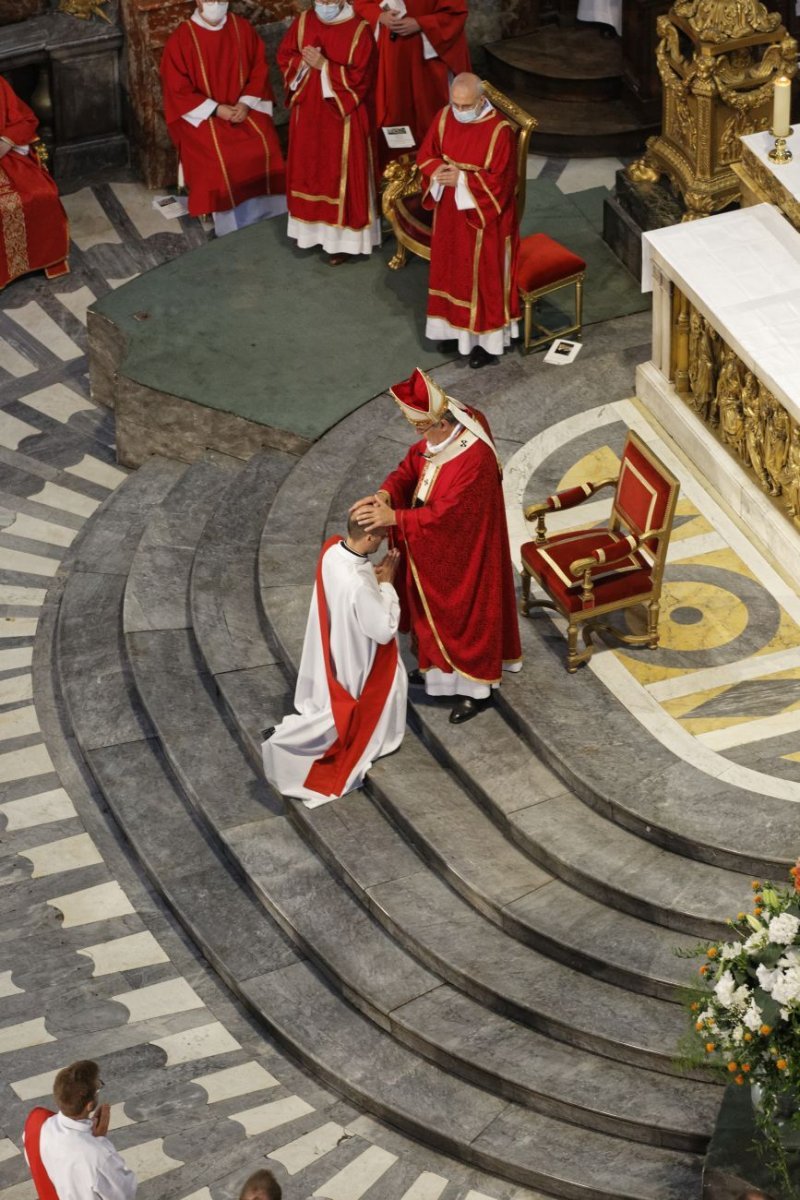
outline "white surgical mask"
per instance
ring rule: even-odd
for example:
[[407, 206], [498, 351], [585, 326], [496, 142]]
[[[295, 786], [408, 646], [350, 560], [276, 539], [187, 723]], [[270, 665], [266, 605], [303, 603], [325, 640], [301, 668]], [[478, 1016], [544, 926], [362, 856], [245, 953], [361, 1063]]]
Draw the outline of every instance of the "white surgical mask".
[[201, 9], [201, 13], [204, 19], [210, 24], [217, 24], [226, 16], [228, 9], [228, 3], [223, 0], [204, 0]]
[[328, 3], [316, 2], [315, 7], [316, 14], [323, 22], [329, 22], [334, 21], [340, 12], [340, 7], [338, 3]]
[[472, 108], [468, 110], [460, 110], [451, 106], [453, 114], [458, 121], [465, 124], [475, 121], [482, 112], [483, 104], [479, 110]]

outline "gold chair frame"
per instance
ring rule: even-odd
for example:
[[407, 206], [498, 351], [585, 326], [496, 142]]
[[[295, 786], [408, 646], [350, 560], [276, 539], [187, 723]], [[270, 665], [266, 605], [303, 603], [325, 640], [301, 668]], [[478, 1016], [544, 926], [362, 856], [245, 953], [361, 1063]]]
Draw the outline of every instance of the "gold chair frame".
[[[527, 292], [520, 289], [520, 296], [523, 303], [524, 325], [523, 353], [527, 354], [539, 347], [558, 338], [576, 334], [580, 337], [582, 329], [583, 291], [586, 270], [581, 271], [537, 289]], [[573, 323], [554, 331], [535, 320], [535, 306], [546, 295], [573, 284], [575, 289], [574, 298], [575, 319]]]
[[[416, 156], [412, 152], [388, 163], [383, 175], [382, 210], [385, 217], [390, 223], [397, 242], [397, 251], [388, 264], [391, 269], [400, 269], [406, 264], [408, 250], [426, 261], [430, 261], [430, 247], [410, 236], [399, 224], [396, 214], [397, 204], [407, 197], [423, 191], [423, 179], [416, 162]], [[521, 220], [524, 211], [526, 198], [528, 149], [530, 138], [538, 123], [537, 119], [484, 79], [483, 84], [484, 94], [491, 104], [519, 129], [517, 144], [517, 182], [515, 191], [518, 215]]]
[[[558, 612], [567, 622], [567, 670], [573, 674], [579, 665], [590, 660], [594, 650], [593, 636], [599, 633], [607, 635], [622, 643], [656, 649], [659, 643], [659, 621], [661, 592], [668, 548], [680, 486], [679, 482], [635, 432], [630, 429], [626, 444], [632, 443], [669, 484], [670, 492], [663, 523], [660, 528], [643, 532], [638, 538], [632, 551], [639, 551], [652, 561], [651, 587], [649, 592], [590, 608], [585, 607], [595, 592], [592, 572], [598, 565], [594, 558], [578, 558], [569, 565], [570, 574], [577, 580], [581, 577], [584, 608], [573, 613], [555, 599], [530, 599], [532, 575], [523, 559], [521, 576], [522, 582], [521, 614], [529, 618], [531, 608], [549, 608]], [[625, 633], [601, 618], [608, 614], [646, 605], [647, 615], [647, 629], [643, 634]], [[530, 505], [524, 512], [526, 521], [536, 520], [536, 546], [547, 543], [546, 516], [549, 511], [546, 501]], [[608, 487], [616, 487], [620, 479], [618, 475], [588, 485], [591, 489], [585, 499]], [[624, 524], [614, 504], [608, 527], [609, 532], [618, 532]], [[579, 632], [584, 642], [583, 650], [578, 650]], [[655, 550], [650, 548], [655, 541]]]

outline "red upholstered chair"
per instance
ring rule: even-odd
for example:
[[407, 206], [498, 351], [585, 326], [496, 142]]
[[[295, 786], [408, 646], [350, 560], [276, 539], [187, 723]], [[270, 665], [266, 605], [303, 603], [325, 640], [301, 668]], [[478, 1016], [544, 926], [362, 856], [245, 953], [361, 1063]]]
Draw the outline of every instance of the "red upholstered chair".
[[[582, 324], [583, 287], [586, 271], [586, 262], [543, 232], [522, 238], [517, 273], [517, 282], [524, 311], [524, 332], [523, 353], [527, 352], [556, 338], [576, 333], [580, 336]], [[567, 286], [574, 286], [575, 319], [573, 323], [555, 331], [535, 322], [535, 305], [545, 296]]]
[[[593, 651], [592, 633], [603, 631], [628, 644], [658, 647], [658, 622], [663, 573], [680, 484], [637, 435], [630, 430], [624, 448], [618, 477], [572, 487], [526, 509], [525, 518], [537, 523], [535, 540], [521, 546], [523, 595], [522, 612], [527, 617], [534, 606], [551, 607], [567, 620], [568, 670], [573, 673], [579, 664], [589, 660]], [[610, 522], [605, 527], [580, 529], [546, 536], [546, 514], [575, 507], [601, 489], [615, 486]], [[626, 633], [599, 618], [639, 605], [646, 606], [646, 633]], [[535, 580], [549, 599], [530, 599], [531, 579]], [[584, 649], [578, 650], [578, 630], [583, 634]]]
[[[389, 263], [390, 268], [397, 269], [405, 265], [408, 250], [426, 260], [430, 259], [432, 211], [424, 209], [421, 204], [422, 178], [416, 164], [416, 153], [411, 152], [388, 164], [383, 175], [382, 209], [384, 215], [391, 225], [397, 241], [397, 251]], [[484, 94], [492, 105], [508, 119], [517, 131], [517, 176], [516, 197], [518, 214], [521, 218], [524, 211], [526, 194], [528, 149], [530, 137], [538, 121], [488, 82], [483, 80]]]

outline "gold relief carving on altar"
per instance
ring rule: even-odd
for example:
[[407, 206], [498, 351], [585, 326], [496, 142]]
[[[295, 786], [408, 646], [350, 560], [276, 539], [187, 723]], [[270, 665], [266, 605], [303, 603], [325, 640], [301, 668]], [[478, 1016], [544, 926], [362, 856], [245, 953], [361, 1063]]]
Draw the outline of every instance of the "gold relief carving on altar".
[[742, 165], [749, 176], [768, 200], [776, 205], [784, 214], [795, 229], [800, 230], [800, 203], [782, 184], [772, 171], [767, 168], [748, 146], [742, 146]]
[[671, 11], [688, 22], [702, 40], [717, 43], [746, 37], [754, 32], [771, 33], [780, 26], [781, 14], [769, 12], [765, 5], [756, 0], [677, 0]]
[[110, 24], [112, 22], [104, 7], [108, 0], [60, 0], [57, 11], [83, 19], [87, 20], [96, 15]]
[[[686, 347], [687, 366], [685, 372], [676, 371], [676, 391], [728, 450], [736, 456], [755, 478], [762, 490], [780, 502], [787, 515], [800, 528], [800, 425], [769, 390], [723, 341], [709, 321], [679, 292], [673, 303], [673, 342], [678, 347], [677, 358], [682, 359], [681, 345]], [[686, 376], [679, 386], [678, 373]]]

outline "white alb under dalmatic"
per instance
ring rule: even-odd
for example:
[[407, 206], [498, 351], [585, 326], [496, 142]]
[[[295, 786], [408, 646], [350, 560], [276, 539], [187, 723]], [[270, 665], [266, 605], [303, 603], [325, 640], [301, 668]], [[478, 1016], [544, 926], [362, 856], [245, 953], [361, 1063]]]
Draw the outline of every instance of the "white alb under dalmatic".
[[[330, 618], [330, 646], [337, 679], [353, 698], [359, 697], [371, 670], [378, 644], [386, 644], [396, 637], [400, 615], [399, 599], [392, 584], [378, 584], [371, 562], [340, 544], [328, 550], [323, 561], [323, 580]], [[297, 712], [286, 717], [262, 747], [265, 774], [272, 785], [283, 794], [303, 799], [310, 808], [332, 799], [304, 787], [311, 765], [335, 742], [337, 735], [332, 712], [320, 632], [316, 586], [310, 608], [294, 699]], [[398, 749], [406, 729], [407, 676], [399, 655], [397, 669], [387, 703], [363, 755], [352, 770], [342, 795], [360, 786], [375, 759]]]

